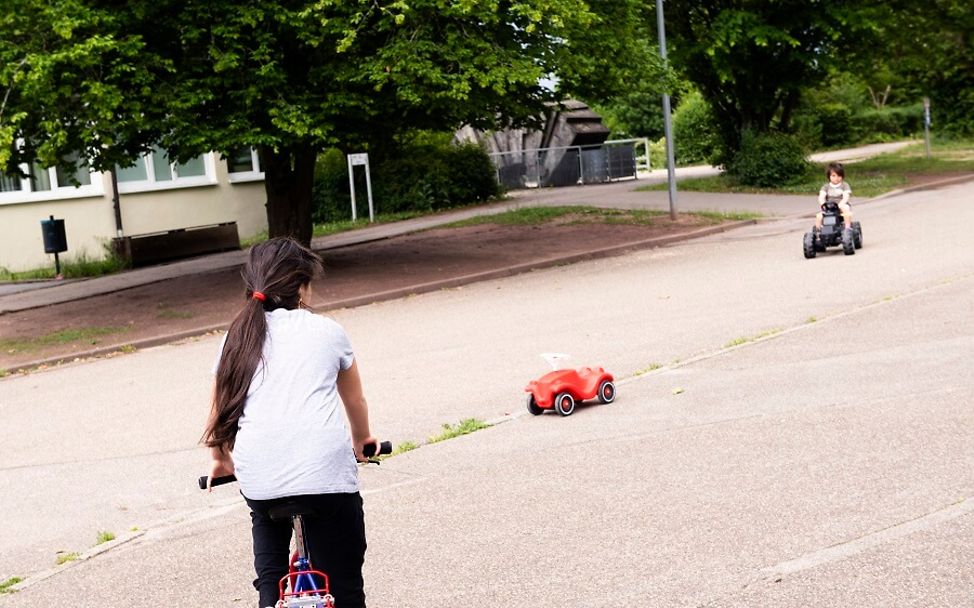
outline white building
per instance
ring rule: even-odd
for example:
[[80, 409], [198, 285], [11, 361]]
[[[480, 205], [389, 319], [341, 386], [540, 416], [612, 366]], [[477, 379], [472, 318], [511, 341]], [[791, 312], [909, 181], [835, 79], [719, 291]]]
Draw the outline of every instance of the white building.
[[52, 255], [45, 254], [40, 222], [52, 216], [65, 222], [68, 250], [61, 258], [67, 261], [82, 253], [90, 259], [103, 258], [112, 239], [121, 236], [132, 237], [181, 229], [235, 222], [241, 240], [267, 229], [264, 184], [256, 153], [248, 150], [228, 160], [211, 152], [181, 164], [170, 163], [164, 151], [158, 149], [139, 160], [134, 166], [116, 171], [121, 227], [117, 224], [110, 173], [79, 171], [74, 175], [80, 186], [71, 185], [71, 175], [61, 168], [22, 167], [28, 178], [12, 177], [0, 174], [0, 266], [10, 271], [18, 271], [53, 265]]

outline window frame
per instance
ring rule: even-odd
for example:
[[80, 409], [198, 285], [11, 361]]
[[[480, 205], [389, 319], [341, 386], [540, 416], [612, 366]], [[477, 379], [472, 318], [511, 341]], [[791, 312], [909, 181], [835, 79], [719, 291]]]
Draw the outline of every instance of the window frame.
[[33, 185], [29, 176], [29, 167], [27, 163], [22, 163], [20, 167], [21, 172], [29, 177], [11, 176], [11, 178], [19, 180], [20, 189], [0, 192], [0, 205], [4, 205], [37, 202], [51, 200], [61, 200], [104, 196], [103, 172], [89, 170], [90, 184], [75, 186], [71, 184], [62, 185], [58, 182], [56, 165], [40, 170], [47, 171], [51, 187], [47, 190], [33, 190]]
[[177, 164], [173, 162], [169, 163], [171, 179], [165, 180], [156, 180], [155, 169], [152, 156], [156, 151], [151, 151], [139, 157], [138, 162], [142, 162], [147, 176], [145, 180], [117, 181], [119, 194], [158, 191], [217, 185], [214, 154], [206, 153], [201, 155], [203, 161], [204, 175], [179, 177], [175, 169]]
[[249, 171], [242, 171], [234, 172], [230, 170], [230, 166], [231, 158], [222, 157], [227, 166], [228, 176], [228, 180], [231, 184], [236, 183], [243, 183], [263, 180], [265, 175], [260, 166], [259, 157], [257, 150], [250, 147], [251, 159], [253, 168]]

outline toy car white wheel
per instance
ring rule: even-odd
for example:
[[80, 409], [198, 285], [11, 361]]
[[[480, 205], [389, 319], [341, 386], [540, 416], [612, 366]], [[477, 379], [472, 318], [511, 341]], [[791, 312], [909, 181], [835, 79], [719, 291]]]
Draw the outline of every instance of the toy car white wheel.
[[538, 406], [533, 394], [529, 394], [527, 398], [527, 408], [529, 412], [533, 415], [540, 415], [545, 411], [539, 406]]
[[555, 410], [563, 416], [567, 416], [573, 413], [575, 406], [575, 399], [567, 392], [561, 392], [555, 398]]
[[598, 398], [601, 403], [606, 404], [614, 401], [616, 394], [616, 390], [613, 382], [606, 380], [599, 384], [598, 393]]

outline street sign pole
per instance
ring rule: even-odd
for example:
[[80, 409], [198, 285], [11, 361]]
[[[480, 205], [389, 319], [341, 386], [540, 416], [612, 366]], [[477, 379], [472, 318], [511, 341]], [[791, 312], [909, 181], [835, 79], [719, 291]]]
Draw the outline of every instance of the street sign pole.
[[[677, 200], [675, 176], [675, 160], [673, 136], [671, 122], [670, 95], [664, 92], [663, 97], [664, 130], [666, 150], [670, 214], [671, 219], [677, 220]], [[663, 0], [656, 0], [656, 10], [658, 26], [659, 48], [664, 67], [668, 66], [667, 59], [663, 10]]]
[[924, 115], [924, 129], [926, 153], [926, 157], [928, 160], [931, 156], [930, 131], [931, 122], [930, 113], [930, 101], [929, 97], [923, 97]]
[[356, 196], [354, 180], [353, 162], [352, 155], [348, 155], [347, 160], [351, 199], [351, 217], [353, 224], [357, 219], [356, 200]]
[[356, 200], [356, 196], [354, 180], [354, 167], [361, 165], [365, 166], [365, 170], [369, 215], [369, 221], [374, 223], [374, 208], [372, 194], [369, 161], [367, 153], [348, 154], [348, 168], [351, 198], [352, 222], [356, 221], [357, 217]]

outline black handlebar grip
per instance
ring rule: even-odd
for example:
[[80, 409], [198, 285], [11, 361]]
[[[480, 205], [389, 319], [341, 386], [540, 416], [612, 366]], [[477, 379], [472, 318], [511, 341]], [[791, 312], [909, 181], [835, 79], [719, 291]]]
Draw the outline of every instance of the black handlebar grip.
[[[376, 455], [376, 443], [370, 443], [363, 446], [363, 455], [368, 458], [370, 458]], [[388, 441], [383, 441], [379, 446], [378, 454], [383, 455], [392, 453], [392, 444]]]
[[[225, 484], [235, 482], [237, 478], [233, 475], [226, 476], [217, 477], [212, 480], [211, 487], [214, 487]], [[207, 484], [208, 476], [201, 476], [198, 480], [198, 485], [201, 490], [207, 488]]]

